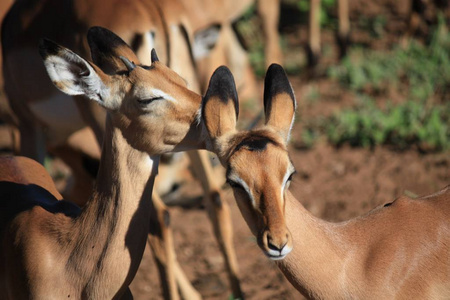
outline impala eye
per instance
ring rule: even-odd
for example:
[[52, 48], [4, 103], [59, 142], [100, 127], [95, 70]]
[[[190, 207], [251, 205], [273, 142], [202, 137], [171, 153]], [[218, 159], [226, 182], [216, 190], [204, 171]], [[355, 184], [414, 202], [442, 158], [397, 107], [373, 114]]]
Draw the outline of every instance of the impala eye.
[[159, 100], [163, 100], [164, 98], [162, 96], [158, 96], [156, 97], [145, 99], [139, 99], [137, 100], [139, 104], [143, 105], [147, 105], [152, 102], [155, 101]]
[[295, 171], [292, 173], [291, 174], [288, 178], [287, 180], [288, 182], [292, 181], [292, 179], [294, 175], [295, 173], [296, 175], [296, 171]]
[[244, 189], [241, 184], [238, 183], [232, 180], [227, 179], [227, 183], [233, 188]]

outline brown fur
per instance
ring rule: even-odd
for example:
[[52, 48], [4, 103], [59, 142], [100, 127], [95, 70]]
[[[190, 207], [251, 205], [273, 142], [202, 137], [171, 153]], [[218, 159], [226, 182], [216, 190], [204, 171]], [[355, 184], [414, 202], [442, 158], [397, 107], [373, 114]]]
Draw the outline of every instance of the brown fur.
[[[142, 256], [149, 229], [150, 214], [153, 208], [150, 198], [158, 162], [148, 156], [177, 150], [203, 148], [204, 144], [197, 126], [196, 114], [201, 97], [187, 89], [184, 82], [177, 74], [158, 62], [154, 63], [149, 71], [139, 67], [127, 75], [106, 75], [91, 63], [84, 62], [78, 57], [68, 56], [73, 64], [85, 69], [90, 65], [108, 90], [101, 99], [102, 105], [109, 110], [99, 171], [93, 195], [81, 211], [74, 205], [49, 195], [37, 198], [37, 193], [24, 194], [22, 199], [32, 207], [24, 207], [1, 220], [11, 220], [2, 224], [1, 232], [2, 236], [0, 280], [2, 299], [39, 298], [114, 299], [130, 295], [127, 287], [135, 275]], [[54, 187], [47, 173], [42, 183], [36, 177], [45, 172], [32, 173], [25, 169], [20, 159], [12, 159], [0, 170], [5, 170], [1, 181], [13, 179], [24, 186], [32, 182], [54, 193]], [[159, 103], [140, 108], [136, 104], [136, 100], [150, 87], [157, 87], [175, 98], [175, 102], [164, 99]], [[69, 51], [59, 47], [57, 51], [44, 54], [46, 50], [56, 48], [45, 42], [40, 48], [46, 61], [57, 55], [63, 58]], [[15, 198], [10, 195], [2, 199], [2, 205], [8, 206]], [[89, 87], [82, 85], [86, 93], [95, 100], [97, 95], [89, 94]], [[43, 168], [31, 163], [31, 170]], [[84, 77], [80, 77], [74, 83], [76, 87]], [[107, 38], [107, 32], [95, 38]], [[125, 54], [117, 47], [117, 54]], [[70, 91], [73, 87], [67, 86], [65, 90]], [[26, 192], [25, 186], [19, 190]], [[47, 68], [54, 67], [52, 62]]]
[[[58, 156], [71, 168], [74, 180], [65, 192], [65, 197], [81, 205], [85, 203], [91, 194], [93, 181], [91, 176], [80, 163], [85, 157], [100, 158], [99, 146], [92, 144], [92, 134], [85, 128], [80, 128], [60, 141], [55, 142], [50, 133], [55, 135], [61, 126], [49, 126], [44, 119], [38, 119], [29, 106], [38, 102], [44, 102], [55, 90], [48, 79], [36, 50], [38, 38], [45, 37], [67, 46], [77, 53], [89, 57], [89, 50], [85, 35], [88, 28], [94, 25], [100, 25], [112, 30], [133, 47], [134, 53], [129, 47], [119, 44], [114, 51], [102, 53], [103, 57], [92, 57], [99, 65], [103, 72], [110, 75], [126, 69], [117, 53], [121, 53], [135, 63], [150, 64], [150, 49], [144, 44], [145, 34], [151, 32], [155, 34], [154, 44], [161, 63], [166, 64], [183, 77], [168, 75], [158, 71], [153, 72], [155, 78], [153, 87], [163, 90], [167, 87], [158, 83], [175, 80], [170, 92], [179, 93], [178, 86], [185, 86], [187, 80], [190, 90], [200, 92], [196, 69], [191, 55], [192, 29], [180, 0], [162, 1], [102, 1], [72, 0], [73, 6], [65, 5], [62, 9], [60, 1], [48, 0], [34, 2], [19, 0], [14, 6], [5, 23], [4, 31], [8, 33], [5, 50], [9, 58], [6, 70], [9, 79], [7, 86], [12, 106], [19, 116], [23, 145], [21, 153], [36, 159], [42, 162], [46, 151]], [[168, 144], [173, 143], [172, 138], [178, 130], [183, 131], [187, 128], [180, 128], [180, 122], [188, 123], [196, 113], [190, 103], [185, 101], [186, 107], [178, 106], [170, 109], [171, 113], [178, 116], [178, 120], [167, 119], [164, 124], [156, 122], [153, 126], [157, 127], [153, 136], [146, 139], [141, 139], [140, 149], [161, 145], [161, 141]], [[104, 111], [97, 105], [85, 100], [83, 96], [74, 96], [75, 102], [83, 119], [93, 130], [100, 144], [104, 133]], [[130, 135], [144, 125], [141, 117], [137, 117], [133, 123], [129, 119], [134, 117], [133, 107], [129, 107], [121, 121]], [[225, 220], [219, 226], [228, 227], [229, 216], [222, 211], [212, 211], [221, 215], [220, 219]], [[230, 240], [233, 232], [226, 230], [218, 230], [227, 237], [218, 237], [219, 240]], [[234, 250], [228, 246], [225, 261], [233, 260]], [[238, 264], [234, 260], [227, 269], [233, 269], [233, 277], [237, 277], [238, 269], [230, 267]], [[64, 89], [65, 82], [53, 82], [59, 89]], [[238, 283], [232, 292], [238, 296], [240, 289]], [[169, 179], [159, 175], [155, 183]], [[139, 84], [141, 78], [129, 78]], [[18, 78], [25, 78], [26, 88]], [[186, 143], [190, 141], [191, 133], [187, 134]], [[209, 195], [214, 191], [207, 190], [204, 194]], [[157, 153], [165, 149], [152, 149]], [[166, 127], [165, 131], [158, 131], [162, 127]], [[211, 168], [211, 166], [200, 166], [200, 168]], [[109, 50], [113, 45], [107, 45]], [[21, 52], [26, 50], [30, 53]]]
[[[266, 240], [269, 233], [273, 239], [269, 243], [275, 246], [290, 232], [291, 240], [286, 243], [293, 247], [283, 260], [279, 260], [277, 264], [290, 282], [307, 297], [313, 299], [448, 299], [450, 295], [450, 256], [448, 250], [450, 239], [450, 186], [434, 194], [415, 199], [403, 196], [392, 203], [375, 209], [364, 215], [342, 223], [329, 223], [315, 217], [302, 206], [283, 185], [283, 177], [291, 166], [284, 135], [273, 129], [273, 121], [285, 130], [289, 130], [284, 118], [293, 114], [295, 106], [285, 106], [286, 110], [271, 110], [269, 114], [276, 113], [277, 117], [268, 116], [265, 127], [246, 132], [226, 131], [220, 136], [214, 136], [215, 131], [210, 132], [210, 137], [216, 140], [215, 149], [227, 171], [227, 177], [232, 186], [237, 203], [245, 220], [257, 238], [261, 249], [267, 254], [270, 248]], [[288, 83], [286, 75], [271, 66], [266, 77], [283, 84], [275, 86], [286, 87]], [[274, 92], [267, 100], [279, 103], [285, 94], [273, 89], [273, 82], [266, 80], [266, 89]], [[214, 105], [215, 99], [205, 99]], [[205, 117], [206, 124], [212, 120]]]

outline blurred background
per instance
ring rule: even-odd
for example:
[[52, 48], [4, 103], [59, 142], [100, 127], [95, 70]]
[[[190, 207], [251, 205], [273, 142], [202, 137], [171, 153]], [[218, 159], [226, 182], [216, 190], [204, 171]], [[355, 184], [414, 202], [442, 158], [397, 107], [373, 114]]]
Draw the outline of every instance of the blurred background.
[[[321, 0], [317, 16], [320, 26], [319, 43], [311, 46], [310, 11], [316, 0], [281, 0], [277, 30], [280, 34], [279, 43], [282, 54], [277, 62], [283, 65], [289, 77], [297, 99], [298, 107], [289, 150], [297, 171], [290, 188], [299, 201], [316, 216], [335, 222], [343, 221], [367, 212], [377, 206], [391, 201], [404, 194], [413, 197], [434, 192], [450, 184], [450, 35], [449, 31], [450, 17], [448, 1], [414, 0], [353, 0], [348, 3], [349, 32], [344, 38], [338, 34], [340, 26], [337, 0]], [[202, 203], [201, 185], [190, 176], [184, 176], [175, 198], [189, 199], [188, 204], [171, 208], [175, 243], [178, 260], [192, 283], [205, 299], [231, 299], [225, 267]], [[247, 299], [301, 299], [301, 295], [288, 283], [276, 266], [261, 253], [240, 214], [228, 187], [224, 186], [226, 197], [231, 206], [234, 229], [234, 244], [239, 264], [242, 287]], [[262, 107], [263, 81], [268, 62], [264, 59], [267, 42], [257, 4], [252, 2], [241, 15], [233, 16], [232, 25], [250, 63], [255, 86], [252, 92], [241, 97], [240, 123], [242, 128], [258, 124]], [[140, 269], [131, 287], [136, 299], [161, 299], [161, 290], [155, 264], [147, 248]], [[3, 153], [12, 153], [17, 147], [18, 134], [14, 129], [13, 122], [4, 116], [0, 130], [0, 146]], [[60, 188], [64, 189], [70, 170], [58, 159], [48, 155], [44, 163]], [[175, 196], [167, 192], [163, 197], [170, 206]], [[7, 12], [5, 7], [0, 16]]]

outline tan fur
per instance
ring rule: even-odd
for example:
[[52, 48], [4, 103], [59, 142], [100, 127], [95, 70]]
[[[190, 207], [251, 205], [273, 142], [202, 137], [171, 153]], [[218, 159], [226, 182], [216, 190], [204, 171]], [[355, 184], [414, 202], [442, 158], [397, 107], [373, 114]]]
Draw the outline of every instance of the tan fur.
[[232, 27], [232, 23], [244, 14], [247, 9], [256, 1], [254, 0], [244, 0], [240, 1], [220, 0], [211, 1], [209, 0], [181, 0], [184, 6], [187, 15], [190, 21], [193, 35], [213, 25], [221, 25], [219, 37], [207, 56], [199, 58], [196, 61], [200, 85], [203, 93], [206, 90], [209, 79], [216, 68], [222, 65], [229, 67], [236, 79], [236, 83], [240, 94], [241, 100], [249, 100], [257, 97], [256, 88], [256, 79], [251, 67], [247, 52], [242, 47]]
[[[29, 168], [19, 159], [14, 158], [2, 164], [1, 182], [12, 181], [23, 185], [23, 190], [31, 183], [50, 191], [57, 198], [46, 200], [59, 205], [54, 212], [41, 203], [10, 216], [4, 216], [1, 231], [2, 237], [0, 279], [2, 299], [39, 298], [112, 299], [130, 295], [127, 287], [135, 275], [141, 259], [147, 238], [152, 207], [150, 198], [158, 161], [149, 156], [182, 149], [196, 149], [205, 147], [197, 126], [196, 115], [201, 97], [187, 89], [183, 80], [176, 73], [156, 61], [148, 71], [138, 67], [126, 76], [106, 75], [91, 63], [96, 73], [111, 93], [105, 95], [102, 104], [109, 109], [98, 177], [93, 196], [78, 215], [73, 205], [56, 202], [60, 197], [55, 190], [49, 176], [33, 162]], [[152, 87], [157, 87], [172, 96], [176, 101], [160, 100], [162, 102], [139, 108], [135, 100]], [[2, 203], [9, 205], [14, 198], [2, 198]], [[118, 47], [116, 55], [126, 54]], [[57, 55], [63, 55], [67, 50], [61, 49]], [[54, 59], [52, 54], [45, 59]], [[25, 197], [34, 197], [30, 192]], [[42, 171], [33, 172], [34, 168]], [[72, 87], [66, 86], [68, 92]], [[74, 63], [74, 57], [69, 62]], [[40, 176], [45, 176], [41, 181]]]
[[[450, 295], [450, 255], [448, 249], [450, 241], [450, 186], [434, 194], [415, 199], [403, 196], [388, 205], [379, 207], [362, 216], [340, 223], [330, 223], [317, 218], [307, 211], [288, 190], [288, 183], [283, 191], [284, 177], [292, 167], [287, 150], [285, 136], [272, 128], [277, 126], [289, 131], [284, 118], [294, 113], [294, 105], [286, 106], [286, 110], [270, 110], [264, 127], [250, 131], [236, 132], [229, 131], [218, 137], [215, 150], [227, 170], [227, 177], [232, 187], [238, 205], [245, 220], [257, 238], [259, 246], [265, 254], [270, 254], [270, 248], [280, 248], [283, 242], [293, 250], [276, 263], [292, 285], [307, 297], [313, 299], [448, 299]], [[281, 104], [280, 99], [286, 99], [287, 78], [284, 74], [284, 86], [264, 100]], [[279, 83], [283, 80], [281, 71], [269, 77]], [[219, 121], [205, 116], [205, 123]], [[286, 234], [290, 237], [286, 243]], [[268, 248], [268, 242], [274, 246]]]
[[[166, 91], [166, 86], [158, 83], [174, 80], [176, 84], [169, 89], [170, 93], [178, 93], [177, 84], [184, 86], [186, 80], [191, 91], [200, 92], [195, 66], [190, 53], [190, 43], [192, 43], [192, 29], [181, 2], [177, 0], [165, 1], [115, 1], [111, 2], [99, 1], [73, 0], [73, 8], [65, 6], [62, 14], [59, 1], [47, 0], [34, 3], [19, 0], [14, 6], [4, 26], [9, 38], [6, 42], [6, 53], [9, 61], [7, 70], [9, 79], [7, 86], [12, 106], [17, 113], [21, 122], [20, 126], [23, 145], [21, 153], [34, 158], [42, 162], [46, 151], [58, 156], [71, 168], [74, 178], [73, 182], [64, 192], [65, 197], [81, 205], [85, 203], [91, 194], [93, 181], [81, 164], [84, 157], [99, 158], [100, 154], [99, 150], [95, 153], [89, 150], [100, 148], [95, 146], [85, 147], [87, 143], [92, 142], [91, 135], [83, 133], [87, 130], [82, 122], [75, 132], [58, 132], [61, 126], [47, 123], [30, 109], [30, 105], [43, 102], [56, 93], [43, 69], [36, 48], [38, 38], [46, 37], [71, 48], [76, 52], [88, 57], [89, 51], [85, 37], [85, 33], [90, 26], [100, 25], [112, 30], [124, 39], [128, 44], [132, 44], [137, 35], [143, 36], [145, 42], [146, 34], [151, 32], [155, 34], [154, 44], [161, 62], [168, 63], [170, 68], [181, 75], [182, 79], [178, 77], [167, 78], [166, 74], [159, 73], [154, 75], [161, 80], [155, 81], [154, 88]], [[173, 115], [177, 115], [180, 120], [171, 120], [169, 116], [165, 122], [154, 122], [155, 134], [150, 138], [141, 140], [140, 148], [157, 147], [151, 151], [160, 152], [166, 150], [157, 148], [164, 143], [171, 144], [176, 133], [187, 129], [180, 127], [180, 123], [191, 119], [197, 113], [192, 108], [198, 109], [198, 102], [191, 107], [187, 101], [180, 105], [167, 110]], [[99, 142], [103, 139], [105, 118], [103, 110], [97, 105], [87, 101], [81, 96], [74, 96], [75, 102], [79, 109], [80, 114], [77, 118], [82, 119], [92, 128]], [[150, 64], [150, 49], [148, 45], [143, 44], [136, 49], [136, 55], [127, 47], [123, 46], [117, 51], [122, 53], [136, 63]], [[121, 121], [130, 134], [144, 124], [139, 116], [134, 123], [125, 116]], [[117, 56], [110, 58], [111, 67], [104, 70], [108, 74], [117, 69], [125, 70], [122, 62]], [[226, 238], [218, 237], [219, 240], [230, 240], [231, 231], [221, 230], [217, 233], [226, 234]], [[233, 248], [227, 247], [225, 257], [235, 257]], [[44, 111], [58, 115], [57, 111], [47, 107]], [[25, 89], [21, 79], [26, 79], [28, 85]], [[54, 82], [58, 87], [63, 88], [63, 82]], [[167, 177], [159, 176], [156, 182], [167, 179]], [[186, 142], [190, 141], [191, 133], [187, 133]], [[62, 137], [59, 141], [55, 141], [54, 136]], [[129, 113], [133, 114], [133, 107], [129, 107]], [[139, 83], [142, 78], [135, 78], [135, 82]], [[212, 191], [204, 191], [208, 196]], [[160, 245], [170, 245], [169, 241]], [[237, 264], [235, 259], [230, 265]], [[163, 248], [160, 252], [169, 251]], [[190, 292], [182, 292], [188, 296]], [[191, 112], [186, 116], [185, 111]], [[184, 36], [184, 29], [188, 35]], [[206, 168], [211, 166], [199, 166]]]

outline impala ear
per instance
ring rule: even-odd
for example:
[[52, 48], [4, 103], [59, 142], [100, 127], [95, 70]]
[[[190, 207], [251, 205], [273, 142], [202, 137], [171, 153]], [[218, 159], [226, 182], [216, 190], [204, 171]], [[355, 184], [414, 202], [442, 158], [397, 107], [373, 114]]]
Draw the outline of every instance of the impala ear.
[[277, 64], [272, 64], [268, 69], [266, 73], [264, 91], [264, 96], [265, 124], [275, 129], [283, 138], [286, 144], [288, 142], [295, 115], [296, 105], [296, 100], [291, 85], [283, 68]]
[[107, 74], [112, 75], [122, 71], [127, 70], [126, 66], [121, 58], [122, 56], [134, 64], [140, 64], [139, 59], [133, 51], [121, 38], [111, 31], [102, 27], [96, 26], [89, 29], [87, 36], [88, 43], [91, 50], [91, 55], [93, 62]]
[[156, 50], [153, 48], [151, 51], [151, 63], [153, 64], [154, 62], [158, 62], [159, 60], [159, 59], [157, 55]]
[[226, 134], [235, 131], [239, 110], [238, 97], [233, 76], [228, 68], [222, 65], [221, 67], [217, 68], [211, 77], [207, 91], [202, 102], [202, 117], [205, 123], [207, 131], [213, 142]]
[[107, 108], [114, 109], [114, 106], [110, 99], [111, 94], [109, 84], [111, 79], [97, 67], [91, 64], [70, 50], [59, 45], [47, 39], [41, 39], [39, 45], [39, 51], [43, 59], [48, 74], [54, 85], [63, 92], [69, 95], [84, 95], [90, 99], [95, 101]]

